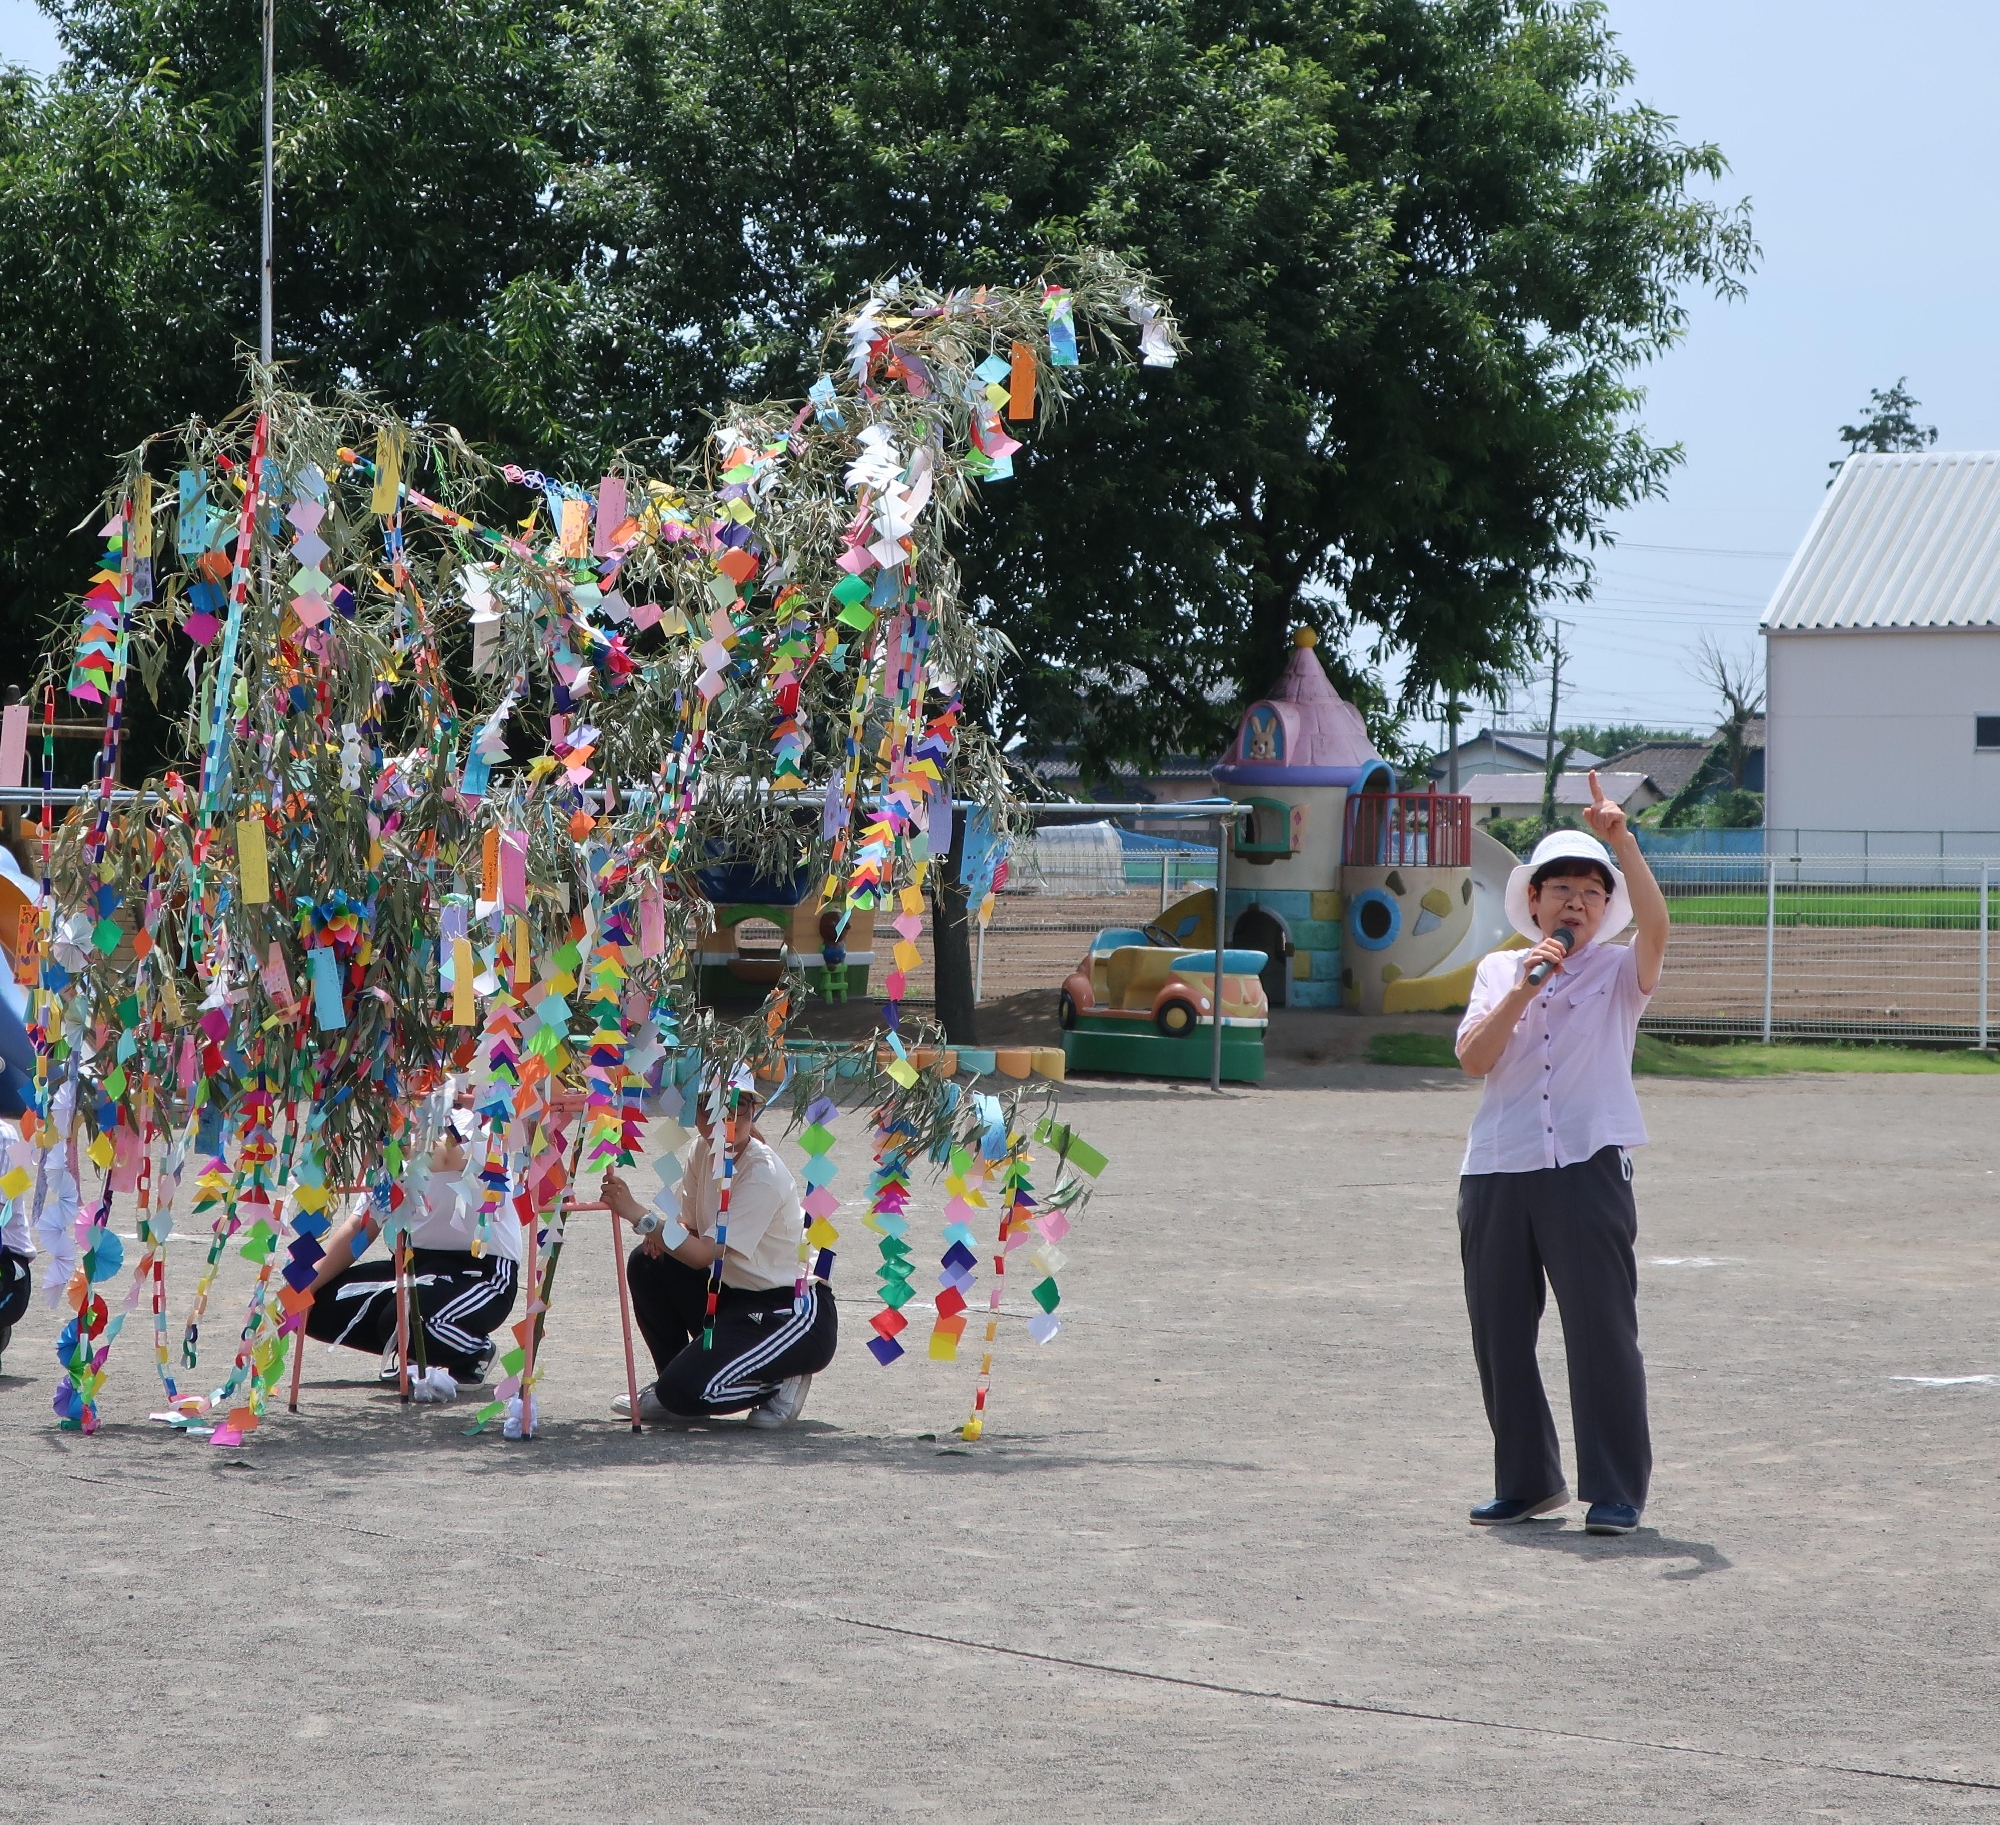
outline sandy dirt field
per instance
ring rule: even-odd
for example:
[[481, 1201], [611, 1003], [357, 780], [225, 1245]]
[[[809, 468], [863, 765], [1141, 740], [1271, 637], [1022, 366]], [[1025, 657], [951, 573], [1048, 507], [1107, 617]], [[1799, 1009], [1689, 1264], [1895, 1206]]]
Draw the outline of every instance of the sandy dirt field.
[[[1491, 1473], [1458, 1281], [1453, 1178], [1474, 1093], [1456, 1077], [1337, 1062], [1338, 1046], [1296, 1045], [1265, 1089], [1072, 1085], [1071, 1119], [1113, 1162], [1069, 1243], [1059, 1339], [1035, 1348], [1012, 1294], [985, 1441], [958, 1444], [976, 1362], [875, 1364], [863, 1349], [873, 1238], [844, 1216], [840, 1353], [795, 1430], [758, 1435], [734, 1423], [634, 1437], [606, 1409], [623, 1380], [605, 1218], [577, 1219], [548, 1327], [543, 1437], [463, 1436], [468, 1409], [403, 1409], [363, 1357], [311, 1347], [301, 1414], [277, 1413], [246, 1448], [218, 1450], [147, 1424], [157, 1398], [143, 1310], [117, 1348], [99, 1437], [58, 1432], [49, 1413], [55, 1320], [38, 1302], [0, 1376], [0, 1454], [7, 1556], [0, 1818], [43, 1821], [940, 1821], [1915, 1820], [2000, 1815], [2000, 1669], [1994, 1519], [2000, 1474], [2000, 1092], [1976, 1078], [1850, 1078], [1641, 1085], [1656, 1143], [1640, 1160], [1642, 1305], [1659, 1470], [1644, 1529], [1624, 1541], [1584, 1537], [1579, 1516], [1491, 1534], [1465, 1524]], [[208, 1330], [223, 1348], [249, 1275], [234, 1261]], [[201, 1245], [172, 1243], [174, 1313], [184, 1312]], [[1558, 1328], [1551, 1310], [1544, 1360], [1568, 1448]], [[934, 1253], [940, 1192], [926, 1188], [914, 1227], [920, 1260]], [[838, 1189], [859, 1197], [865, 1158], [847, 1121]]]

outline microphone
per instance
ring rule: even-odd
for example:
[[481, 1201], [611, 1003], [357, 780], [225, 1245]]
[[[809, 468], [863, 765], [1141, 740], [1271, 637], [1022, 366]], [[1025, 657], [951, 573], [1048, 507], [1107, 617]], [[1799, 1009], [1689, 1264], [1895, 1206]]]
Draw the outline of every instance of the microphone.
[[[1557, 966], [1553, 960], [1545, 959], [1533, 965], [1527, 973], [1526, 980], [1530, 986], [1538, 987], [1542, 985]], [[1572, 929], [1566, 926], [1560, 926], [1550, 935], [1560, 943], [1566, 952], [1574, 947], [1575, 941]]]

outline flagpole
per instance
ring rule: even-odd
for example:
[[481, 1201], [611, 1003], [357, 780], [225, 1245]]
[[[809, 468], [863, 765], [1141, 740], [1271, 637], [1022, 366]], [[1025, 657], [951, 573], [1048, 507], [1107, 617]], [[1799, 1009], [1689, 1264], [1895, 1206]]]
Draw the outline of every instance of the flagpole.
[[267, 367], [273, 360], [273, 228], [274, 175], [274, 0], [263, 0], [263, 142], [260, 301], [260, 358]]

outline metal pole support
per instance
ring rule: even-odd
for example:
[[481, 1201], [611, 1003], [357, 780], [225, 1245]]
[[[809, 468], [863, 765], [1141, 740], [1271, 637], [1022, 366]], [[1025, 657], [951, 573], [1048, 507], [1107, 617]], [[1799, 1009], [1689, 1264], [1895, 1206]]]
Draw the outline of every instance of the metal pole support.
[[1772, 1040], [1775, 945], [1775, 881], [1776, 857], [1766, 857], [1767, 889], [1766, 939], [1762, 1028], [1762, 1042], [1768, 1046]]
[[274, 360], [274, 315], [273, 292], [274, 268], [273, 232], [274, 210], [274, 118], [275, 50], [274, 0], [264, 0], [262, 11], [263, 59], [262, 131], [263, 137], [260, 255], [260, 358], [267, 367]]
[[1979, 1025], [1979, 1048], [1985, 1051], [1990, 1045], [1990, 909], [1991, 861], [1981, 864], [1980, 892]]
[[1234, 817], [1218, 818], [1217, 871], [1216, 875], [1214, 933], [1215, 943], [1212, 994], [1212, 1041], [1210, 1087], [1213, 1092], [1221, 1090], [1226, 899], [1229, 851], [1234, 827]]

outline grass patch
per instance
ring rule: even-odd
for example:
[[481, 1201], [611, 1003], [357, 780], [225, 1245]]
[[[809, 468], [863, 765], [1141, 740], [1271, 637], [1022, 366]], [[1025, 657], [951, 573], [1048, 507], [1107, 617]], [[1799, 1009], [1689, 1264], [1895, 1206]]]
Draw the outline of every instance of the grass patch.
[[1459, 1069], [1451, 1039], [1442, 1035], [1426, 1033], [1380, 1033], [1371, 1038], [1367, 1061], [1373, 1064], [1399, 1066]]
[[[1641, 1033], [1634, 1052], [1633, 1074], [1711, 1079], [1762, 1077], [1796, 1073], [1871, 1073], [1973, 1075], [2000, 1075], [2000, 1059], [1965, 1050], [1937, 1050], [1874, 1044], [1748, 1044], [1686, 1045]], [[1376, 1065], [1459, 1069], [1450, 1037], [1424, 1033], [1382, 1033], [1371, 1038], [1367, 1061]]]
[[[1976, 889], [1927, 888], [1850, 890], [1791, 886], [1778, 882], [1774, 921], [1780, 927], [1979, 930], [1980, 904]], [[1762, 887], [1750, 891], [1673, 894], [1668, 901], [1675, 924], [1764, 927], [1768, 913]], [[1989, 909], [1989, 916], [2000, 920], [2000, 908]]]

